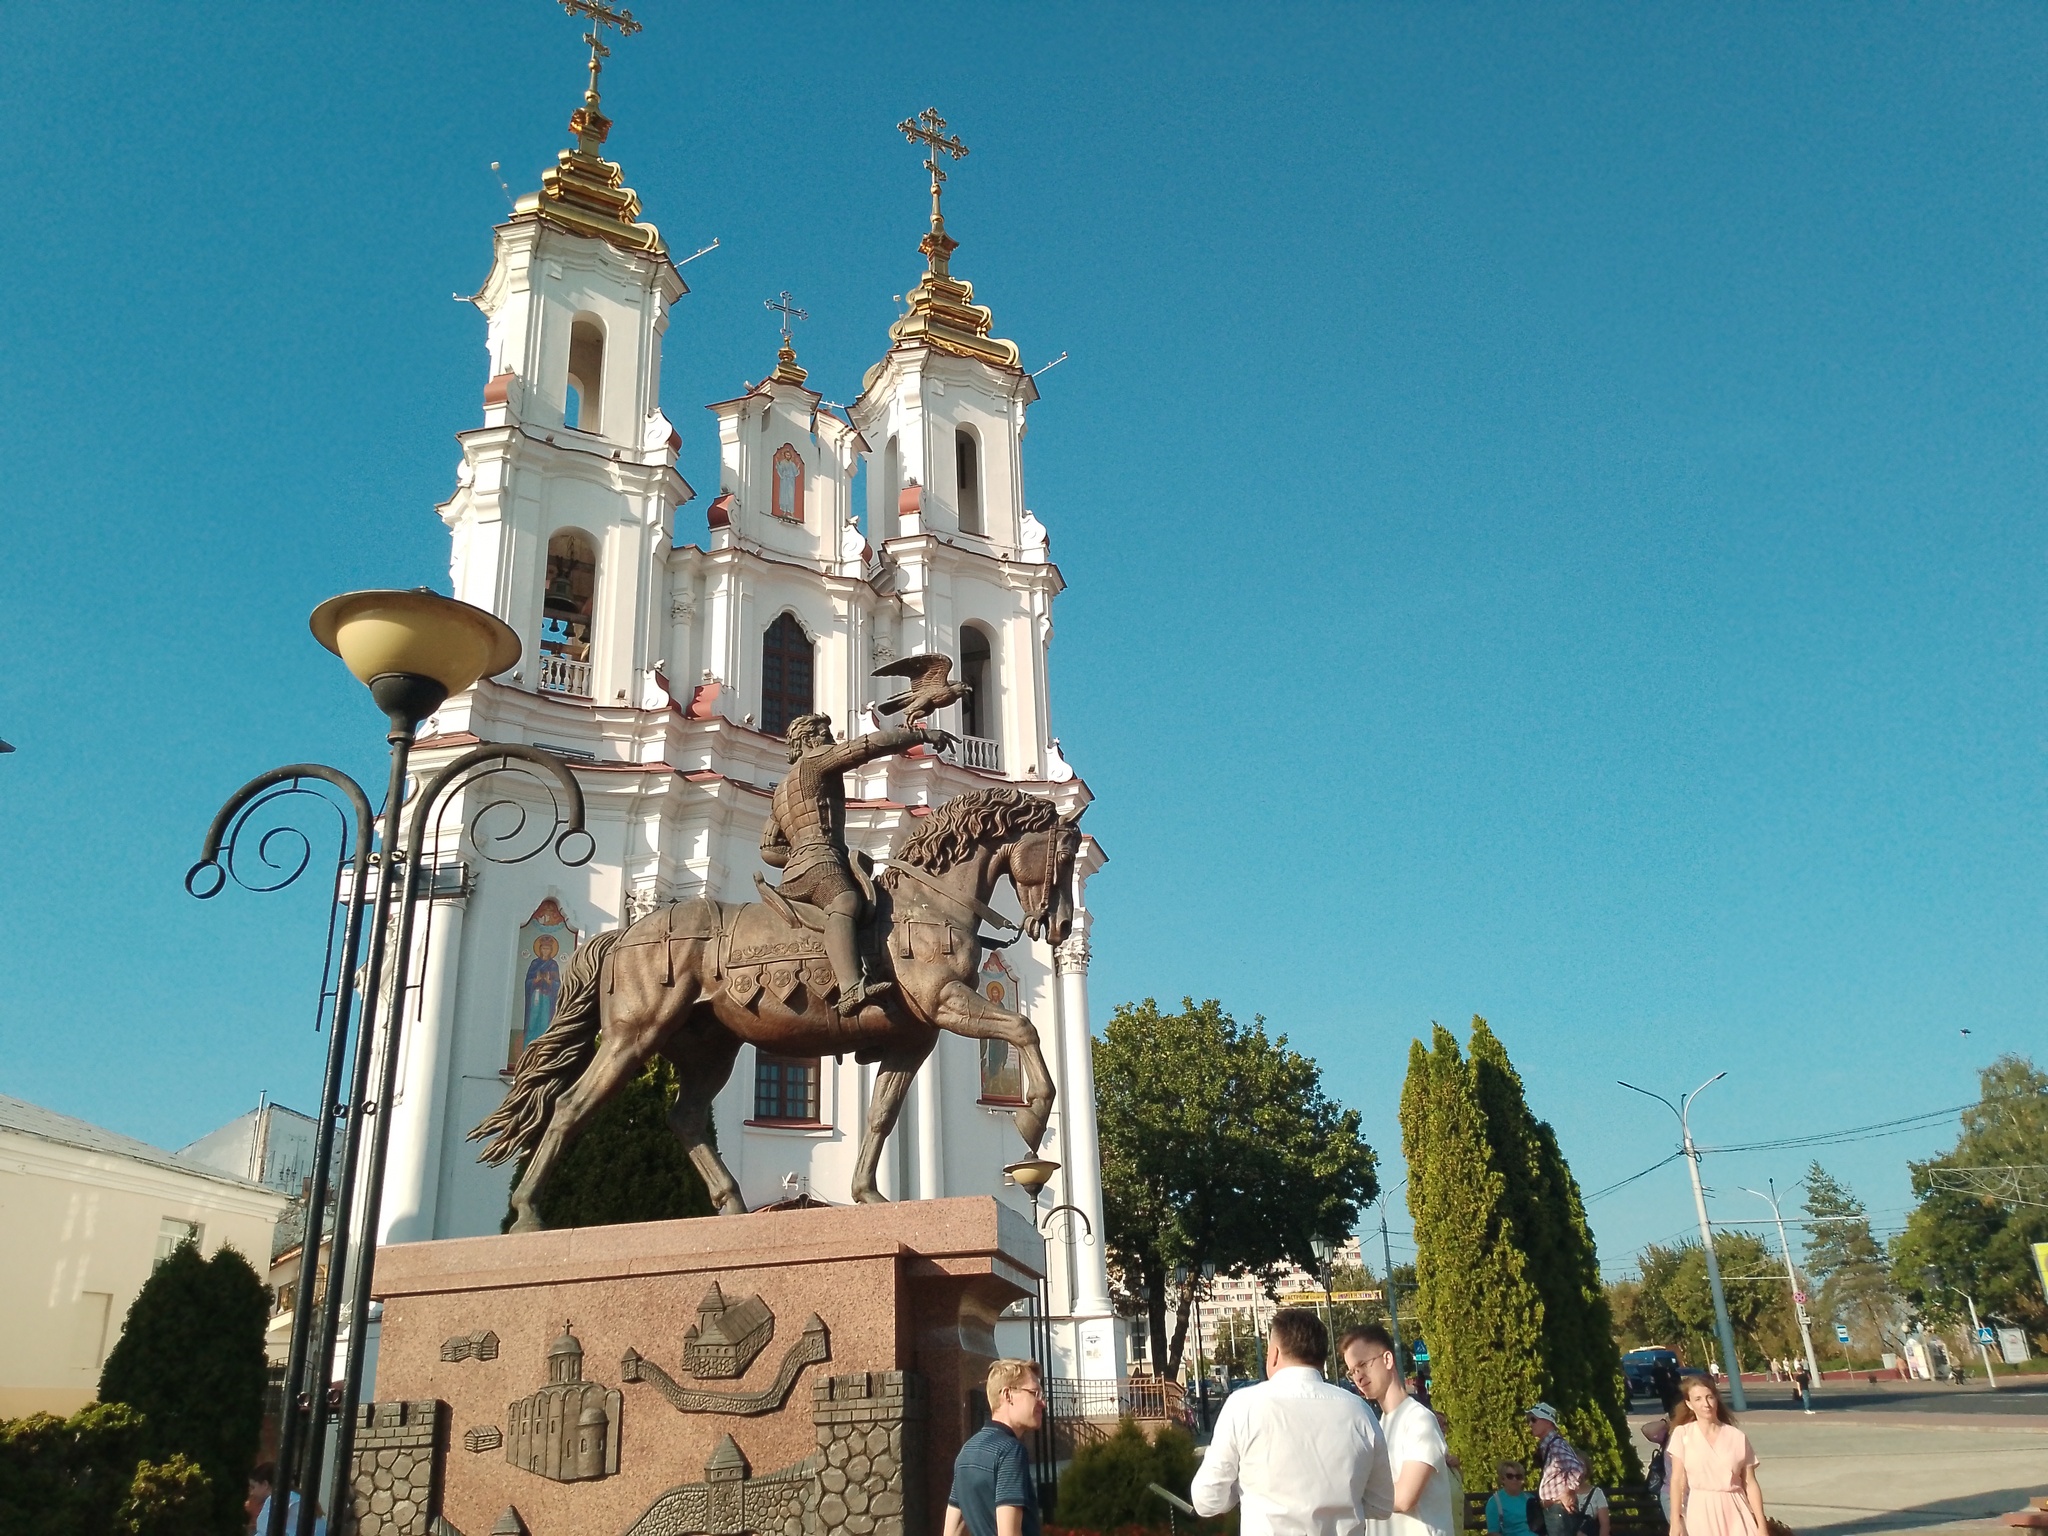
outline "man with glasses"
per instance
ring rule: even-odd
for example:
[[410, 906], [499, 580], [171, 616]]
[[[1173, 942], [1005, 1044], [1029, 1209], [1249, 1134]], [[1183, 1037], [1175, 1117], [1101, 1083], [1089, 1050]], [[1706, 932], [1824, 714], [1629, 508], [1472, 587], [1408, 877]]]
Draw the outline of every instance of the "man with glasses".
[[1393, 1483], [1385, 1441], [1369, 1409], [1357, 1395], [1329, 1383], [1322, 1374], [1329, 1341], [1322, 1321], [1306, 1309], [1286, 1308], [1275, 1313], [1269, 1333], [1266, 1380], [1234, 1391], [1225, 1401], [1210, 1444], [1192, 1482], [1190, 1499], [1199, 1515], [1213, 1517], [1242, 1502], [1240, 1536], [1368, 1536], [1394, 1512]]
[[1036, 1363], [1027, 1359], [999, 1359], [990, 1366], [985, 1388], [990, 1410], [990, 1421], [965, 1442], [957, 1456], [945, 1520], [946, 1536], [1040, 1536], [1040, 1516], [1036, 1488], [1023, 1436], [1038, 1427], [1043, 1417], [1043, 1394]]
[[1458, 1523], [1454, 1518], [1447, 1446], [1434, 1412], [1407, 1389], [1390, 1333], [1376, 1324], [1349, 1329], [1342, 1338], [1340, 1353], [1351, 1380], [1363, 1397], [1377, 1405], [1394, 1480], [1393, 1536], [1451, 1536]]

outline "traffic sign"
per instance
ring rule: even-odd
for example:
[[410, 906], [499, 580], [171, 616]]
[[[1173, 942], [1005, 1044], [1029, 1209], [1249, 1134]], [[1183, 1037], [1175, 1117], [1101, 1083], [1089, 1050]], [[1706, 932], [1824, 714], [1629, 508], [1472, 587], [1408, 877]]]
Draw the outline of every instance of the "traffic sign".
[[1796, 1304], [1800, 1306], [1806, 1305], [1808, 1300], [1807, 1293], [1800, 1291], [1796, 1291], [1792, 1294]]
[[1989, 1326], [1980, 1326], [1976, 1332], [1976, 1341], [1982, 1345], [1988, 1346], [1997, 1342], [1995, 1333], [1993, 1328]]
[[1844, 1324], [1836, 1323], [1835, 1330], [1837, 1338], [1844, 1345], [1851, 1343], [1850, 1332]]
[[1418, 1363], [1428, 1363], [1430, 1359], [1429, 1351], [1425, 1342], [1418, 1338], [1413, 1341], [1411, 1348], [1412, 1358]]

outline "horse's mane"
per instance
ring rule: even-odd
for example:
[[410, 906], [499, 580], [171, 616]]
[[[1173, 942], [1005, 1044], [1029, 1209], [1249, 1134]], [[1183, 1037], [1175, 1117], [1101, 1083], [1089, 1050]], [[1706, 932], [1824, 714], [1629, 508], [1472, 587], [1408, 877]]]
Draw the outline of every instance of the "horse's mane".
[[[1020, 832], [1048, 830], [1060, 819], [1057, 808], [1049, 802], [1008, 786], [972, 790], [938, 807], [891, 858], [915, 865], [931, 873], [941, 873], [967, 858], [975, 848], [988, 846]], [[893, 876], [884, 874], [883, 882], [893, 889]]]

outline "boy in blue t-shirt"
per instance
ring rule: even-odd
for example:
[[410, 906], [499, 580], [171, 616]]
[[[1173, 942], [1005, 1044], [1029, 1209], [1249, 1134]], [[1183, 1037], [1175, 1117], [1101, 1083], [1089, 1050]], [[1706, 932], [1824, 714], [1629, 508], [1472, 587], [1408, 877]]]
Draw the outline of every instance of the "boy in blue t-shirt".
[[966, 1441], [956, 1458], [945, 1523], [945, 1536], [1041, 1536], [1039, 1507], [1029, 1456], [1022, 1437], [1039, 1426], [1043, 1413], [1043, 1397], [1036, 1364], [1028, 1359], [1000, 1359], [991, 1366], [985, 1386], [991, 1412], [990, 1421]]

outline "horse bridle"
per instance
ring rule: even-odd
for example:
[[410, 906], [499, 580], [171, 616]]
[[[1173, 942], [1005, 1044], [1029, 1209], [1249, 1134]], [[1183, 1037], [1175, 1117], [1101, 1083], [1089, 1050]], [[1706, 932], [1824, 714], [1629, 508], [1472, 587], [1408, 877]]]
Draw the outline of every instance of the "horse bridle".
[[[987, 947], [1006, 948], [1022, 936], [1025, 928], [976, 898], [945, 890], [918, 866], [893, 858], [885, 862], [890, 870], [903, 875], [942, 900], [965, 909], [975, 918], [1013, 935], [1010, 939], [996, 940], [982, 937], [981, 942]], [[1034, 921], [1047, 928], [1053, 908], [1058, 899], [1058, 843], [1067, 823], [1057, 818], [1047, 829], [1045, 898], [1037, 910], [1026, 917], [1026, 926]]]

